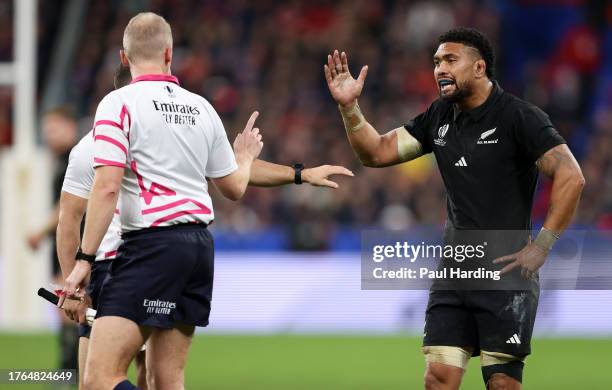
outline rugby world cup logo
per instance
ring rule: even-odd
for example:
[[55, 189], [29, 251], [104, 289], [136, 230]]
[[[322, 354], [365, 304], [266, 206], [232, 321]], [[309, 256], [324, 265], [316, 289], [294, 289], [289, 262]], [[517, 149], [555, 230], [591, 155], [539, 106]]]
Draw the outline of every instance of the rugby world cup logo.
[[438, 138], [434, 139], [434, 143], [438, 146], [444, 146], [446, 142], [444, 138], [449, 128], [449, 124], [446, 124], [438, 128]]
[[449, 128], [449, 124], [445, 124], [439, 128], [438, 133], [440, 139], [444, 138]]

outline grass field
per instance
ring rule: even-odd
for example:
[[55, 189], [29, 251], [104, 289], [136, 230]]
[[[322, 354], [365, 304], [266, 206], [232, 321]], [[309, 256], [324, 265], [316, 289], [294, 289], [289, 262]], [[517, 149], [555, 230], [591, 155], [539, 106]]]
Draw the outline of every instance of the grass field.
[[[423, 362], [419, 338], [399, 336], [388, 337], [358, 336], [235, 336], [201, 335], [196, 337], [191, 351], [186, 374], [186, 388], [191, 389], [361, 389], [422, 389]], [[529, 358], [525, 372], [524, 389], [543, 390], [612, 389], [612, 340], [568, 339], [538, 339], [533, 342], [533, 356]], [[57, 342], [52, 334], [28, 335], [0, 334], [0, 368], [52, 368], [56, 360]], [[477, 359], [472, 359], [462, 389], [483, 389], [482, 380]], [[27, 385], [8, 386], [0, 384], [0, 389], [49, 389], [50, 387]]]

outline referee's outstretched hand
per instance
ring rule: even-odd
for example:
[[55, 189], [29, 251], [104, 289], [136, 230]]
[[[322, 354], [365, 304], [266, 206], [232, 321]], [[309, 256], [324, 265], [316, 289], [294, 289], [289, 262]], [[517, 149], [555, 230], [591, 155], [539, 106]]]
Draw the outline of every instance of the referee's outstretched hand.
[[348, 107], [352, 106], [360, 95], [363, 88], [368, 69], [368, 66], [363, 66], [357, 79], [353, 78], [349, 70], [347, 56], [345, 52], [340, 53], [335, 49], [333, 53], [328, 55], [327, 62], [324, 66], [324, 72], [328, 87], [332, 96], [337, 103], [342, 106]]
[[59, 295], [58, 307], [61, 309], [66, 299], [82, 300], [85, 294], [85, 290], [84, 288], [91, 271], [91, 265], [86, 261], [77, 261], [70, 275], [66, 278], [62, 292]]
[[353, 172], [346, 168], [341, 166], [325, 165], [302, 170], [302, 180], [314, 186], [320, 187], [339, 188], [339, 184], [329, 179], [329, 177], [333, 175], [341, 175], [353, 177], [354, 176]]
[[544, 263], [549, 252], [544, 249], [532, 242], [531, 242], [518, 252], [510, 255], [502, 256], [492, 261], [495, 264], [509, 263], [500, 270], [500, 274], [504, 274], [510, 272], [515, 268], [520, 267], [522, 276], [525, 278], [529, 279], [533, 278], [535, 274]]
[[234, 152], [236, 156], [243, 156], [253, 161], [258, 157], [263, 147], [262, 136], [259, 131], [260, 128], [254, 127], [255, 121], [260, 113], [254, 111], [248, 121], [243, 131], [236, 136], [233, 145]]

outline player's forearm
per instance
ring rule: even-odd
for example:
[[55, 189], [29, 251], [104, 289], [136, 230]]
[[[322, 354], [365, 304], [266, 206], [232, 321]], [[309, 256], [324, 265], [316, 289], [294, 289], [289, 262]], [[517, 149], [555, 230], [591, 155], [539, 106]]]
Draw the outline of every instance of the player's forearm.
[[554, 175], [551, 195], [548, 213], [544, 223], [544, 227], [558, 235], [562, 233], [571, 222], [577, 208], [585, 181], [580, 169], [566, 168], [568, 169], [558, 169]]
[[287, 166], [268, 162], [257, 158], [253, 163], [251, 169], [249, 181], [249, 185], [253, 186], [264, 187], [280, 186], [294, 183], [295, 173], [294, 168]]
[[341, 114], [349, 141], [352, 148], [363, 165], [370, 167], [376, 167], [380, 166], [380, 160], [377, 154], [382, 137], [372, 125], [367, 122], [360, 109], [357, 100], [355, 103], [347, 107], [339, 106], [339, 110]]

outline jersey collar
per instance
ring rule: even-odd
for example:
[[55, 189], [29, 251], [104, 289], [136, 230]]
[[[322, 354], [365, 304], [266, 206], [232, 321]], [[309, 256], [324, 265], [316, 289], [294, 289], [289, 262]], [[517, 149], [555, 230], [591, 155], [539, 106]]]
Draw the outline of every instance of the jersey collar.
[[[485, 102], [481, 105], [465, 113], [469, 115], [471, 119], [475, 122], [479, 121], [494, 105], [497, 99], [502, 95], [503, 91], [496, 80], [493, 80], [493, 87], [491, 92], [489, 96]], [[453, 107], [454, 119], [457, 119], [461, 112], [454, 104]]]
[[142, 81], [162, 81], [171, 82], [176, 84], [179, 85], [179, 82], [177, 77], [172, 75], [164, 74], [146, 74], [137, 77], [133, 79], [130, 83], [131, 84]]

